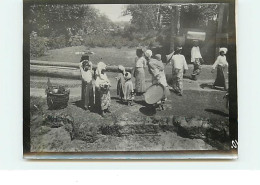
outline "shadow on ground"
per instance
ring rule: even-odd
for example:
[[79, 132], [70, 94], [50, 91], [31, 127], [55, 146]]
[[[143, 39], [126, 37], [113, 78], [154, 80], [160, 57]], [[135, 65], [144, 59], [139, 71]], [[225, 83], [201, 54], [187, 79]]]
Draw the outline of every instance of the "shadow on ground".
[[203, 89], [212, 89], [212, 83], [202, 83], [204, 84], [200, 84], [200, 87]]
[[155, 108], [144, 106], [146, 107], [141, 107], [139, 110], [141, 113], [147, 116], [154, 116], [156, 113], [156, 109], [153, 109]]

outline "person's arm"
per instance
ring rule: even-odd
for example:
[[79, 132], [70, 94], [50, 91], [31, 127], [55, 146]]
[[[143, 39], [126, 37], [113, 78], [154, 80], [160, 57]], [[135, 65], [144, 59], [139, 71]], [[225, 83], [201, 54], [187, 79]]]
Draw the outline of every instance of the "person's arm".
[[174, 52], [173, 52], [168, 55], [166, 55], [166, 64], [170, 63], [174, 54]]
[[229, 65], [227, 61], [228, 60], [224, 60], [226, 61], [226, 64], [225, 64], [228, 69], [228, 65]]
[[212, 70], [214, 70], [219, 63], [219, 57], [221, 56], [218, 56], [215, 62], [212, 66]]
[[184, 68], [185, 71], [188, 70], [188, 66], [185, 58], [183, 55]]
[[194, 46], [191, 50], [191, 62], [193, 63], [195, 61], [194, 54]]
[[143, 58], [143, 67], [147, 67], [147, 62], [145, 58]]
[[82, 80], [82, 75], [85, 71], [84, 72], [82, 65], [82, 61], [79, 65], [80, 70], [81, 74], [81, 78]]

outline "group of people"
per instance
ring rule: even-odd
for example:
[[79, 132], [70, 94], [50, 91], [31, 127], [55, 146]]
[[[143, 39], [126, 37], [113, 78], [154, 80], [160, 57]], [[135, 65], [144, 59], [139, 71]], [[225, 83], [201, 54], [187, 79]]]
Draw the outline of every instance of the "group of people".
[[111, 84], [105, 72], [106, 70], [106, 64], [102, 61], [97, 64], [97, 67], [95, 71], [92, 70], [93, 66], [92, 62], [87, 59], [82, 59], [79, 66], [81, 72], [82, 82], [82, 98], [83, 106], [85, 110], [95, 109], [100, 111], [101, 116], [104, 116], [105, 113], [111, 113], [109, 109], [111, 102], [110, 92], [109, 88], [111, 87]]
[[[165, 57], [167, 60], [166, 64], [172, 64], [172, 87], [169, 86], [167, 82], [164, 70], [165, 66], [162, 61], [160, 53], [153, 56], [152, 50], [147, 50], [137, 49], [136, 52], [135, 64], [131, 73], [126, 71], [124, 66], [120, 65], [118, 67], [117, 86], [117, 94], [122, 102], [126, 102], [127, 105], [132, 105], [135, 97], [143, 95], [147, 91], [145, 76], [145, 69], [147, 68], [152, 77], [152, 85], [159, 84], [164, 88], [164, 94], [158, 104], [165, 102], [169, 93], [169, 88], [172, 88], [177, 95], [182, 96], [183, 92], [183, 75], [189, 69], [185, 57], [181, 54], [182, 50], [182, 47], [177, 47], [175, 51]], [[82, 79], [82, 101], [86, 110], [93, 108], [100, 111], [101, 116], [105, 116], [105, 113], [110, 113], [109, 108], [111, 104], [110, 90], [111, 84], [106, 74], [106, 64], [102, 61], [98, 63], [95, 71], [92, 70], [93, 65], [89, 58], [85, 59], [83, 58], [80, 63], [80, 68]], [[224, 72], [224, 68], [228, 66], [225, 55], [227, 52], [227, 48], [220, 48], [220, 54], [212, 67], [212, 73], [216, 67], [217, 69], [217, 76], [213, 86], [220, 86], [226, 88]], [[191, 79], [196, 80], [201, 71], [201, 64], [203, 61], [198, 44], [198, 41], [194, 41], [194, 45], [191, 51], [191, 62], [193, 63], [194, 67]], [[135, 85], [133, 85], [132, 76], [135, 78]]]

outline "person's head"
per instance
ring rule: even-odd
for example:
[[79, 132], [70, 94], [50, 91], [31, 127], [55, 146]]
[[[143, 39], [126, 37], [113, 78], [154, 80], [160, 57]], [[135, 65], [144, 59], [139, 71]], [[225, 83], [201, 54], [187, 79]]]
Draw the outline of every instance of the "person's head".
[[161, 61], [161, 55], [160, 54], [156, 54], [155, 57], [156, 60]]
[[145, 53], [146, 60], [147, 58], [149, 60], [152, 56], [152, 51], [151, 50], [146, 50]]
[[89, 61], [87, 60], [83, 60], [82, 63], [82, 67], [84, 71], [86, 71], [90, 69], [91, 69], [92, 66], [91, 65]]
[[197, 47], [199, 45], [199, 41], [197, 40], [193, 40], [193, 46]]
[[127, 72], [125, 74], [125, 78], [126, 80], [130, 80], [131, 78], [131, 73]]
[[175, 55], [176, 54], [180, 54], [182, 50], [182, 47], [176, 47]]
[[103, 62], [99, 62], [97, 65], [97, 75], [104, 74], [106, 70], [106, 64]]
[[85, 54], [84, 53], [81, 57], [80, 62], [81, 62], [85, 60], [89, 60], [89, 55]]
[[136, 50], [136, 54], [139, 58], [143, 56], [143, 50], [139, 48]]
[[223, 56], [227, 53], [228, 49], [227, 51], [227, 48], [223, 48], [225, 47], [219, 49], [219, 51], [220, 55]]

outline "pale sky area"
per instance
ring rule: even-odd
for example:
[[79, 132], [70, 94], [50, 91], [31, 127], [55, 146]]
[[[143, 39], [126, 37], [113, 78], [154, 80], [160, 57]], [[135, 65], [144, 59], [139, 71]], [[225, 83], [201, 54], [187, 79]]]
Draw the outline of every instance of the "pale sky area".
[[99, 10], [100, 12], [101, 13], [107, 15], [109, 19], [111, 19], [113, 21], [130, 21], [131, 17], [130, 15], [128, 16], [122, 16], [122, 11], [126, 5], [127, 4], [98, 4], [94, 5], [91, 6], [93, 6]]

